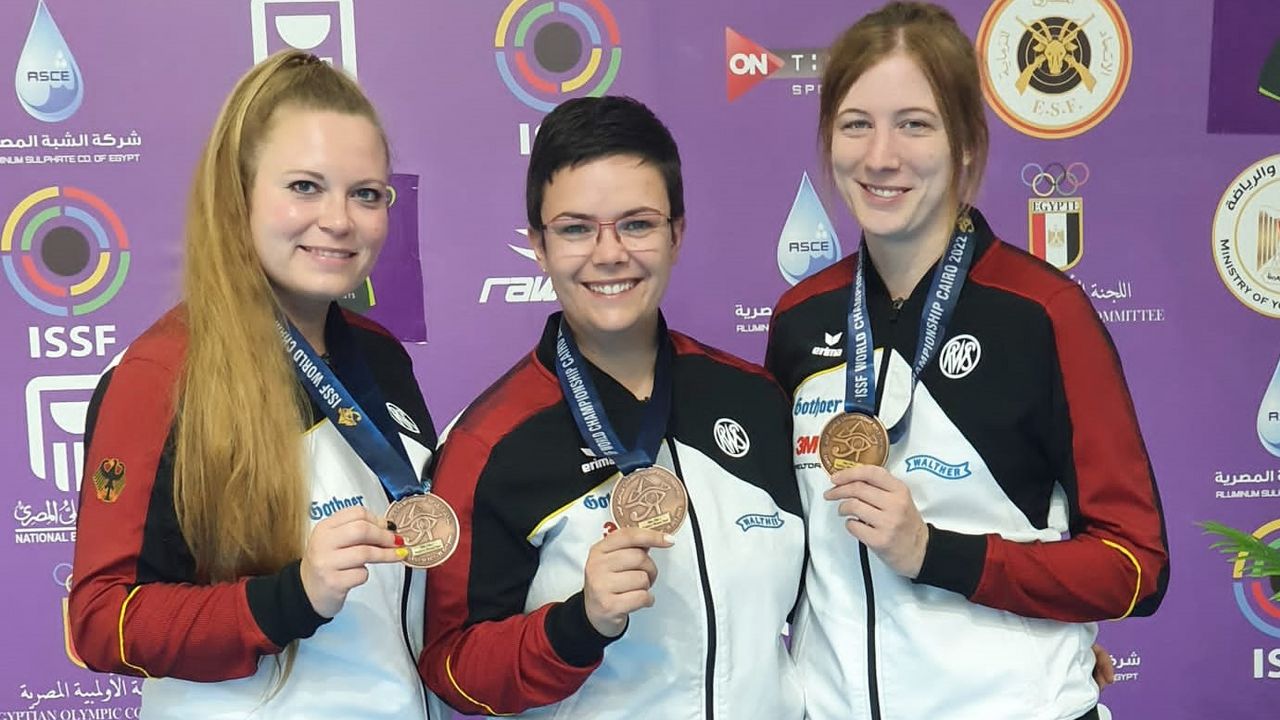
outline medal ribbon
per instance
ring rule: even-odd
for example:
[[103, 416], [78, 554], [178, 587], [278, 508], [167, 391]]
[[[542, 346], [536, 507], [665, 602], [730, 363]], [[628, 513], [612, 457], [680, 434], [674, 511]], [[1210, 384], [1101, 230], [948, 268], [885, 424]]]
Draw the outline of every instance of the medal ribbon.
[[[946, 250], [933, 274], [927, 304], [921, 318], [915, 357], [912, 367], [907, 409], [898, 422], [888, 432], [891, 443], [898, 441], [905, 431], [918, 378], [937, 352], [940, 339], [944, 337], [972, 261], [975, 229], [972, 219], [966, 214], [958, 220]], [[864, 240], [860, 248], [854, 284], [851, 294], [847, 322], [847, 346], [845, 412], [875, 416], [876, 380], [874, 369], [874, 344], [866, 296], [865, 267], [870, 258]], [[881, 362], [888, 362], [887, 355]]]
[[658, 349], [652, 394], [644, 409], [640, 430], [633, 448], [624, 447], [613, 428], [569, 327], [561, 317], [557, 335], [556, 356], [556, 372], [564, 398], [582, 438], [598, 457], [611, 457], [623, 475], [655, 463], [660, 442], [666, 432], [671, 404], [671, 368], [673, 352], [664, 320], [660, 314], [658, 324]]
[[350, 446], [377, 476], [394, 500], [430, 491], [430, 480], [420, 480], [410, 461], [378, 387], [337, 305], [332, 304], [325, 327], [332, 339], [332, 352], [335, 362], [343, 367], [351, 389], [344, 385], [291, 322], [277, 319], [277, 327], [285, 350], [295, 371], [297, 379]]

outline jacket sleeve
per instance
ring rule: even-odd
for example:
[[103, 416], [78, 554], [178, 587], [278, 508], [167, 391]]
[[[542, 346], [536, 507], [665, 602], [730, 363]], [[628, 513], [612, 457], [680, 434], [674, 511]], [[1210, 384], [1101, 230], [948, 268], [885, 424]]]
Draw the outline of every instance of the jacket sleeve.
[[1013, 542], [996, 535], [966, 535], [931, 526], [925, 559], [918, 581], [962, 593], [973, 602], [1031, 617], [1080, 622], [1153, 614], [1164, 596], [1169, 568], [1164, 522], [1159, 495], [1117, 352], [1084, 293], [1074, 286], [1052, 295], [1046, 306], [1053, 330], [1056, 364], [1052, 403], [1053, 425], [1046, 443], [1069, 503], [1069, 537], [1057, 542]]
[[214, 584], [198, 584], [191, 554], [178, 528], [172, 501], [172, 453], [170, 433], [174, 415], [173, 390], [177, 374], [171, 367], [149, 358], [129, 358], [102, 378], [91, 402], [86, 424], [86, 464], [80, 499], [69, 614], [73, 644], [81, 658], [94, 670], [148, 677], [171, 677], [199, 681], [219, 681], [253, 675], [262, 656], [277, 653], [291, 641], [310, 636], [324, 620], [314, 612], [304, 594], [296, 561], [274, 574]]
[[510, 471], [494, 467], [489, 446], [463, 428], [453, 428], [438, 455], [433, 490], [454, 508], [460, 523], [458, 548], [449, 560], [428, 572], [426, 646], [419, 663], [420, 674], [429, 688], [461, 713], [494, 715], [511, 714], [562, 700], [575, 692], [599, 664], [609, 639], [598, 634], [587, 620], [581, 591], [562, 602], [548, 604], [525, 613], [527, 591], [538, 568], [538, 551], [509, 516], [504, 516], [502, 493], [496, 489]]

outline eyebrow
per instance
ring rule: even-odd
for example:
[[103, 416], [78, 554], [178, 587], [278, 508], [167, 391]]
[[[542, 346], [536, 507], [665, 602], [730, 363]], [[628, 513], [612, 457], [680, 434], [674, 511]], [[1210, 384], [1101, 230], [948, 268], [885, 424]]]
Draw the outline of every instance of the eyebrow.
[[[292, 169], [284, 171], [285, 175], [303, 175], [322, 182], [326, 180], [324, 175], [315, 171], [300, 169]], [[351, 183], [350, 187], [372, 184], [389, 185], [389, 181], [371, 177]]]
[[[895, 115], [902, 115], [914, 112], [923, 113], [935, 117], [939, 116], [938, 112], [922, 107], [912, 106], [895, 111]], [[851, 107], [840, 110], [839, 115], [843, 115], [847, 113], [853, 113], [865, 115], [873, 114], [860, 108]]]
[[[640, 206], [625, 211], [617, 216], [621, 218], [643, 213], [652, 213], [665, 214], [662, 210], [648, 206]], [[571, 211], [566, 211], [558, 214], [551, 219], [568, 218], [590, 220], [598, 220], [597, 216], [587, 213], [583, 213]]]

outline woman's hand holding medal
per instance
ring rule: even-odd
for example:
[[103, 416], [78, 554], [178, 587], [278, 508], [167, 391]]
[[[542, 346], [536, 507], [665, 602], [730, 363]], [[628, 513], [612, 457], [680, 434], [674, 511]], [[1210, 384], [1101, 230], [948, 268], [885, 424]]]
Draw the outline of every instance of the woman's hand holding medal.
[[865, 545], [900, 575], [913, 579], [918, 575], [922, 565], [928, 540], [928, 529], [913, 501], [908, 486], [881, 466], [862, 464], [835, 472], [831, 479], [834, 486], [823, 493], [826, 500], [839, 502], [837, 512], [846, 519], [846, 526], [850, 534]]
[[399, 562], [406, 554], [401, 538], [387, 529], [385, 523], [360, 505], [343, 509], [316, 524], [309, 537], [301, 563], [300, 572], [304, 590], [315, 611], [324, 618], [333, 618], [342, 607], [350, 590], [366, 582], [370, 576], [366, 564]]
[[657, 577], [658, 569], [649, 555], [649, 549], [671, 547], [673, 541], [671, 537], [657, 531], [633, 527], [621, 527], [607, 535], [590, 548], [584, 571], [584, 600], [588, 621], [604, 637], [617, 637], [625, 630], [630, 613], [653, 604], [655, 599], [650, 591]]

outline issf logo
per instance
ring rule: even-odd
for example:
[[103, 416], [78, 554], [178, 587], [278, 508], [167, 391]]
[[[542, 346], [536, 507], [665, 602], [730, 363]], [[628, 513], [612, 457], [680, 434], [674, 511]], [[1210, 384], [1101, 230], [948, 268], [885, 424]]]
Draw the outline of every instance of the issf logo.
[[87, 315], [101, 308], [116, 296], [127, 278], [131, 264], [131, 253], [128, 235], [118, 215], [103, 199], [87, 190], [70, 186], [51, 186], [37, 190], [20, 201], [9, 214], [0, 233], [0, 266], [11, 287], [30, 306], [47, 314], [62, 317]]
[[575, 97], [604, 95], [616, 80], [622, 61], [622, 47], [619, 26], [612, 12], [601, 0], [552, 1], [511, 0], [501, 14], [495, 32], [495, 60], [499, 74], [510, 92], [525, 105], [542, 112], [548, 112], [562, 101]]

